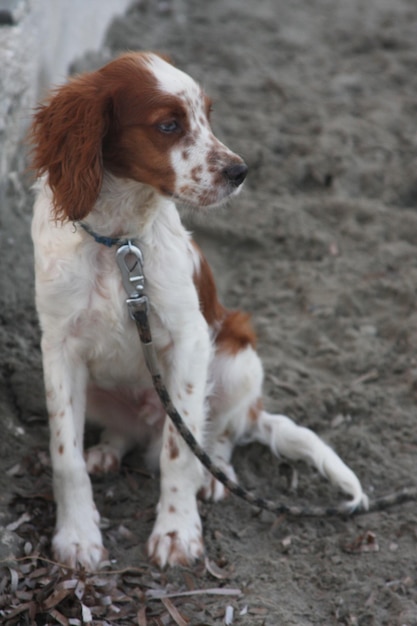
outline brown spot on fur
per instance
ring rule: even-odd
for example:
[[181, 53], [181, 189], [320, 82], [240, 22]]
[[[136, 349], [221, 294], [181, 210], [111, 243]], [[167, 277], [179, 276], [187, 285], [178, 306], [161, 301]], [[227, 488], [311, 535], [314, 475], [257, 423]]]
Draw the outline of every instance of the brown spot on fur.
[[192, 190], [192, 189], [191, 185], [184, 185], [179, 188], [179, 195], [182, 196], [187, 196], [191, 194]]
[[178, 492], [178, 488], [176, 486], [172, 486], [174, 487], [171, 487], [171, 491], [174, 493], [177, 493]]
[[171, 460], [175, 460], [179, 455], [179, 448], [177, 443], [174, 437], [171, 435], [168, 440], [168, 444], [169, 456]]
[[201, 165], [197, 165], [199, 166], [195, 166], [192, 168], [190, 173], [192, 180], [198, 183], [201, 181], [201, 176], [203, 169]]
[[58, 449], [59, 454], [63, 454], [64, 448], [65, 447], [61, 444]]
[[169, 513], [174, 513], [176, 512], [176, 508], [172, 505], [171, 506], [170, 504], [168, 509]]
[[189, 396], [190, 395], [192, 394], [194, 389], [194, 385], [191, 383], [187, 383], [186, 386], [186, 392]]
[[189, 147], [195, 144], [196, 140], [196, 134], [190, 132], [185, 135], [182, 141], [184, 146], [187, 147]]

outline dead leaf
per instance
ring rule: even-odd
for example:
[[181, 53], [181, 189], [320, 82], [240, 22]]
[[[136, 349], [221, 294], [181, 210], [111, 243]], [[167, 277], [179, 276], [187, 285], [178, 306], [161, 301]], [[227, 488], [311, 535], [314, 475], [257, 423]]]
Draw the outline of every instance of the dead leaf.
[[183, 616], [171, 601], [167, 598], [162, 598], [161, 600], [163, 604], [171, 616], [175, 623], [179, 626], [188, 626], [189, 620]]
[[63, 626], [69, 626], [69, 620], [57, 610], [53, 608], [49, 613], [50, 616], [54, 618], [57, 622]]
[[219, 567], [216, 563], [212, 561], [207, 557], [205, 557], [205, 566], [208, 572], [214, 577], [222, 580], [230, 578], [230, 573], [226, 571], [226, 570]]
[[146, 616], [146, 608], [144, 604], [138, 611], [137, 616], [138, 626], [148, 626], [148, 624]]
[[242, 594], [241, 589], [231, 588], [209, 588], [207, 589], [199, 589], [188, 591], [176, 592], [168, 593], [162, 589], [148, 589], [146, 592], [146, 596], [151, 599], [173, 598], [176, 597], [188, 597], [196, 595], [220, 595], [229, 596], [233, 595], [238, 596]]
[[83, 622], [88, 624], [89, 623], [92, 621], [92, 614], [90, 608], [85, 605], [82, 602], [81, 604], [82, 614], [82, 618]]
[[379, 546], [376, 539], [376, 534], [368, 530], [362, 533], [351, 542], [347, 543], [342, 546], [343, 550], [348, 553], [355, 553], [374, 552], [379, 551]]
[[10, 589], [12, 593], [15, 593], [18, 587], [19, 577], [18, 572], [15, 570], [9, 567], [10, 577]]
[[57, 606], [63, 600], [70, 595], [71, 591], [67, 589], [62, 589], [58, 591], [53, 591], [51, 595], [42, 603], [42, 608], [48, 610]]

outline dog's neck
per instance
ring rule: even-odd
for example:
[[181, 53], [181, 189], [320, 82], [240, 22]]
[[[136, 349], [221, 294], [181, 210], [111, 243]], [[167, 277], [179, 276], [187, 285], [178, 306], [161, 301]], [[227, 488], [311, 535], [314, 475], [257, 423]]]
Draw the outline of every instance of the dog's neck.
[[145, 237], [152, 227], [159, 214], [164, 214], [167, 210], [177, 212], [174, 203], [161, 195], [151, 187], [132, 180], [119, 178], [109, 173], [105, 173], [99, 197], [94, 208], [83, 221], [97, 234], [108, 237], [136, 238]]

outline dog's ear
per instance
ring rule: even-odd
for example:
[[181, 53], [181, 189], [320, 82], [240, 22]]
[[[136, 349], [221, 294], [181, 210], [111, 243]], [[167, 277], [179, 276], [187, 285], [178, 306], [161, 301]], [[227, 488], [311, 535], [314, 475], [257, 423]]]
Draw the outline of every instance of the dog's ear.
[[32, 166], [38, 175], [47, 174], [49, 184], [53, 192], [53, 201], [56, 219], [65, 220], [81, 220], [90, 212], [100, 192], [103, 176], [102, 142], [110, 123], [112, 107], [112, 102], [105, 90], [101, 90], [97, 78], [97, 73], [82, 75], [54, 91], [48, 100], [36, 110], [29, 138], [33, 145], [32, 156]]

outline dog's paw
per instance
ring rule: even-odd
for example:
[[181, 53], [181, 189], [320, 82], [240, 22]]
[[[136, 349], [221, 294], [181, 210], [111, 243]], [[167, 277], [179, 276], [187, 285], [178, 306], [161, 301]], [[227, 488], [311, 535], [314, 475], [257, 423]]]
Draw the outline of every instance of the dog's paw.
[[[199, 491], [199, 497], [207, 501], [211, 500], [216, 502], [225, 499], [230, 493], [226, 486], [225, 486], [207, 471], [206, 471], [203, 485]], [[234, 469], [231, 465], [223, 462], [217, 464], [227, 477], [227, 478], [236, 483], [237, 479]]]
[[202, 536], [202, 532], [201, 521], [196, 510], [195, 515], [187, 516], [179, 516], [174, 513], [170, 515], [159, 515], [153, 531], [148, 541], [147, 548], [148, 555], [151, 561], [162, 569], [167, 565], [173, 566], [177, 565], [186, 566], [191, 564], [204, 555], [204, 546]]
[[109, 444], [102, 443], [86, 450], [84, 454], [87, 470], [89, 474], [100, 474], [112, 472], [117, 472], [120, 468], [120, 457], [117, 451]]
[[96, 569], [99, 564], [107, 558], [107, 552], [103, 546], [101, 534], [96, 519], [87, 520], [84, 516], [82, 519], [74, 520], [71, 522], [65, 522], [61, 527], [57, 528], [52, 543], [54, 558], [60, 563], [72, 568], [82, 567], [90, 571]]

